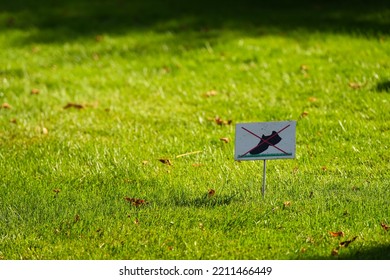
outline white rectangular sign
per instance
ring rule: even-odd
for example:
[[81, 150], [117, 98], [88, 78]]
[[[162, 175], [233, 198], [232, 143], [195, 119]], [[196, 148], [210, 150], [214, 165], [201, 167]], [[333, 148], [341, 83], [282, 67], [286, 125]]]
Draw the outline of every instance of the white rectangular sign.
[[285, 121], [281, 122], [270, 122], [248, 123], [236, 123], [235, 146], [235, 160], [241, 161], [242, 160], [259, 160], [282, 159], [295, 158], [296, 142], [296, 121]]

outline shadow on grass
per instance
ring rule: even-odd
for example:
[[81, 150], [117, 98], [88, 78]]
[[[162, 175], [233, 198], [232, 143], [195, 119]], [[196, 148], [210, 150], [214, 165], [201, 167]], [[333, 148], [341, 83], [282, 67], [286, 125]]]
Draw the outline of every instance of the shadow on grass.
[[169, 203], [179, 207], [194, 207], [198, 208], [209, 207], [216, 207], [221, 206], [228, 205], [232, 203], [236, 195], [224, 196], [226, 195], [220, 195], [213, 197], [208, 197], [207, 195], [199, 197], [193, 198], [174, 197]]
[[144, 32], [150, 30], [157, 32], [170, 32], [184, 34], [196, 32], [210, 36], [218, 36], [218, 32], [210, 33], [210, 31], [229, 30], [255, 36], [271, 34], [280, 34], [287, 35], [291, 31], [347, 33], [362, 34], [366, 36], [375, 36], [390, 33], [390, 21], [388, 17], [390, 6], [388, 0], [373, 0], [368, 2], [362, 0], [330, 1], [321, 0], [315, 1], [304, 0], [296, 1], [281, 0], [277, 1], [245, 0], [240, 1], [230, 0], [216, 0], [212, 1], [204, 0], [191, 1], [169, 0], [135, 0], [131, 1], [121, 0], [67, 0], [63, 1], [45, 0], [27, 1], [15, 0], [0, 2], [0, 29], [9, 29], [34, 30], [23, 43], [50, 43], [63, 42], [87, 36], [95, 36], [101, 34], [111, 34], [116, 35], [125, 34], [130, 31]]
[[376, 89], [377, 91], [381, 92], [385, 92], [390, 93], [390, 80], [386, 81], [383, 81], [378, 83]]
[[390, 260], [390, 244], [386, 244], [384, 245], [379, 245], [368, 248], [357, 247], [349, 248], [344, 248], [339, 251], [339, 255], [333, 257], [329, 251], [329, 256], [311, 256], [303, 257], [300, 259], [311, 260]]
[[378, 246], [367, 249], [360, 249], [352, 250], [348, 253], [342, 256], [342, 259], [357, 260], [390, 260], [390, 244], [386, 245]]

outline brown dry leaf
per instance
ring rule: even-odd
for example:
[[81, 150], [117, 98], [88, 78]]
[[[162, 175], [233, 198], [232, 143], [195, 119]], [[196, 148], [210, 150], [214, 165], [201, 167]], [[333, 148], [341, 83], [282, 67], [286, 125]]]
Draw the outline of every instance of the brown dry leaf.
[[357, 239], [357, 236], [353, 237], [351, 240], [347, 240], [340, 243], [340, 247], [345, 247], [346, 249], [349, 245], [351, 243]]
[[309, 102], [313, 103], [317, 101], [317, 98], [315, 97], [309, 97], [308, 100]]
[[131, 205], [138, 207], [142, 205], [148, 204], [147, 203], [144, 199], [132, 198], [126, 196], [125, 199], [127, 202], [131, 203]]
[[283, 203], [283, 207], [285, 208], [286, 207], [290, 207], [291, 206], [291, 202], [289, 201], [287, 201]]
[[329, 234], [333, 237], [341, 237], [339, 236], [344, 237], [344, 232], [343, 231], [335, 232], [330, 231]]
[[38, 95], [40, 92], [40, 90], [36, 88], [33, 88], [30, 93], [32, 94], [30, 95]]
[[84, 109], [85, 107], [84, 105], [70, 102], [62, 108], [66, 109], [73, 108], [80, 109]]
[[57, 194], [62, 191], [59, 189], [53, 189], [53, 193], [54, 192]]
[[216, 90], [211, 90], [205, 93], [204, 94], [205, 97], [209, 97], [216, 96], [218, 94]]
[[172, 165], [172, 161], [171, 163], [170, 159], [160, 158], [159, 161], [164, 164], [168, 165]]
[[353, 82], [349, 82], [348, 86], [349, 84], [349, 88], [350, 87], [353, 89], [358, 89], [362, 88], [365, 84], [357, 83]]
[[142, 162], [143, 165], [147, 165], [149, 162], [150, 161], [144, 160]]
[[215, 195], [216, 191], [213, 189], [209, 189], [208, 192], [208, 197], [211, 197]]
[[139, 219], [137, 217], [134, 221], [134, 224], [139, 225]]
[[230, 142], [229, 138], [225, 137], [219, 139], [225, 143], [229, 143]]
[[331, 255], [334, 256], [338, 256], [338, 252], [339, 253], [337, 249], [335, 248], [331, 251]]
[[300, 118], [304, 118], [310, 114], [306, 111], [305, 111], [301, 113]]
[[1, 106], [2, 109], [11, 109], [12, 108], [10, 104], [6, 103], [3, 103]]
[[386, 223], [381, 223], [381, 227], [385, 230], [388, 231], [390, 227], [390, 226], [385, 224]]
[[16, 118], [12, 118], [10, 121], [11, 123], [16, 124], [17, 124], [17, 119]]
[[216, 124], [219, 125], [228, 125], [232, 124], [232, 120], [224, 120], [222, 119], [218, 116], [213, 119]]
[[324, 171], [328, 170], [327, 169], [327, 167], [325, 166], [323, 166], [320, 168]]

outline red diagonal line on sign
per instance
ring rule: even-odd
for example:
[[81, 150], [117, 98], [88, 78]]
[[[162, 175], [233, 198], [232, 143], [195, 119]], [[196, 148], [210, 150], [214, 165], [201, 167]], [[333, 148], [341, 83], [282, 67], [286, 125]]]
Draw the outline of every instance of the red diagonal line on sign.
[[247, 129], [243, 127], [240, 127], [249, 133], [262, 140], [263, 140], [263, 142], [256, 146], [240, 156], [241, 157], [245, 156], [247, 154], [256, 148], [264, 143], [266, 143], [272, 146], [285, 154], [289, 154], [275, 145], [273, 145], [273, 144], [266, 141], [271, 139], [284, 130], [290, 126], [291, 125], [287, 125], [287, 126], [278, 131], [277, 133], [270, 137], [266, 140], [265, 140], [261, 137]]

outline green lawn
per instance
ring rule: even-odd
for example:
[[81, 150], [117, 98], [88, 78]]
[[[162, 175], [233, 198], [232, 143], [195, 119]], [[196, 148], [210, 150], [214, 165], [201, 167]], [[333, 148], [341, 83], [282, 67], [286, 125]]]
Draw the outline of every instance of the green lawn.
[[[292, 4], [277, 5], [263, 1], [196, 1], [189, 3], [176, 0], [164, 1], [95, 1], [79, 0], [60, 2], [41, 0], [33, 1], [2, 1], [0, 8], [0, 259], [390, 259], [390, 66], [390, 8], [387, 1], [345, 1], [335, 4], [324, 1], [302, 1]], [[241, 122], [259, 122], [297, 120], [297, 159], [268, 161], [266, 197], [261, 196], [262, 161], [238, 162], [233, 160], [235, 124]]]

